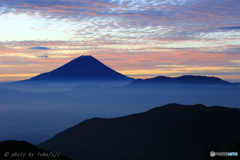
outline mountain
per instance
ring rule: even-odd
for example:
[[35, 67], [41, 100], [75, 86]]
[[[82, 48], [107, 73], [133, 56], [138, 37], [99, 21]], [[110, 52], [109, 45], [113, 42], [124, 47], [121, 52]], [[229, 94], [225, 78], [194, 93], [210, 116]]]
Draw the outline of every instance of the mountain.
[[9, 140], [7, 141], [0, 142], [0, 159], [12, 159], [31, 160], [29, 159], [41, 160], [45, 159], [52, 160], [58, 159], [59, 160], [72, 160], [58, 153], [54, 153], [49, 151], [46, 151], [35, 146], [25, 141], [21, 141]]
[[200, 104], [188, 106], [187, 105], [171, 104], [154, 108], [146, 112], [111, 119], [99, 118], [94, 118], [86, 120], [56, 135], [51, 139], [39, 144], [38, 147], [49, 150], [59, 152], [75, 160], [93, 160], [97, 159], [102, 160], [135, 160], [158, 159], [170, 160], [174, 159], [197, 160], [202, 160], [204, 152], [209, 146], [217, 141], [222, 146], [225, 151], [228, 151], [228, 147], [232, 145], [236, 139], [240, 139], [240, 128], [235, 124], [240, 124], [240, 113], [239, 109], [214, 106], [212, 107], [207, 107]]
[[81, 56], [60, 67], [50, 72], [44, 73], [39, 75], [35, 77], [30, 78], [28, 81], [132, 81], [133, 79], [119, 73], [108, 67], [93, 57], [91, 56]]
[[131, 84], [126, 85], [127, 87], [142, 86], [146, 85], [144, 86], [150, 85], [148, 86], [154, 85], [152, 86], [161, 85], [229, 85], [227, 86], [232, 85], [234, 84], [216, 77], [199, 76], [189, 75], [183, 75], [185, 76], [175, 77], [170, 77], [160, 76], [152, 78], [146, 79], [137, 79], [130, 83]]
[[29, 132], [20, 133], [16, 133], [10, 134], [10, 133], [6, 136], [5, 137], [3, 136], [0, 137], [0, 141], [5, 140], [13, 139], [16, 140], [24, 140], [33, 144], [39, 144], [39, 143], [44, 141], [50, 138], [52, 136], [50, 136], [46, 134], [42, 134], [37, 132], [27, 131]]
[[0, 84], [0, 88], [11, 88], [16, 89], [20, 91], [41, 92], [64, 91], [71, 89], [80, 85], [87, 85], [85, 84], [95, 85], [106, 88], [122, 86], [127, 84], [133, 81], [134, 79], [126, 76], [115, 71], [102, 63], [93, 57], [89, 55], [83, 55], [79, 57], [56, 69], [52, 71], [41, 74], [26, 80], [19, 81]]

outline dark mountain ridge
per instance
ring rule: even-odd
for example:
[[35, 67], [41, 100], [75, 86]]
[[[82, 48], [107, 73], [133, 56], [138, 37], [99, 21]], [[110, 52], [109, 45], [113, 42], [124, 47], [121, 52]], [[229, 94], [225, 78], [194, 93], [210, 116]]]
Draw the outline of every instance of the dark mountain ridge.
[[199, 90], [205, 89], [209, 89], [210, 86], [214, 90], [219, 87], [224, 88], [235, 88], [240, 86], [236, 83], [231, 83], [229, 82], [216, 77], [201, 76], [189, 75], [182, 75], [184, 76], [174, 77], [158, 76], [153, 78], [143, 79], [137, 79], [130, 83], [122, 87], [125, 88], [154, 88], [159, 89], [159, 87], [163, 89], [163, 88], [168, 89], [181, 89], [179, 90], [186, 89], [201, 89]]
[[83, 55], [79, 57], [52, 71], [41, 74], [26, 80], [17, 81], [8, 83], [2, 84], [0, 86], [9, 88], [13, 88], [18, 90], [25, 91], [50, 92], [53, 91], [65, 91], [80, 85], [90, 84], [92, 85], [96, 85], [107, 88], [109, 87], [113, 87], [125, 85], [133, 81], [134, 79], [119, 73], [105, 65], [90, 55], [86, 56]]
[[185, 76], [175, 77], [171, 78], [173, 77], [158, 76], [153, 78], [145, 79], [138, 79], [132, 82], [131, 84], [139, 84], [150, 83], [148, 84], [154, 83], [161, 84], [159, 83], [168, 84], [203, 84], [220, 85], [228, 85], [233, 83], [228, 82], [216, 77], [199, 76], [189, 75], [183, 75]]
[[133, 80], [133, 79], [119, 73], [108, 67], [93, 57], [91, 56], [81, 56], [60, 67], [50, 72], [44, 73], [39, 75], [35, 77], [30, 78], [28, 81], [80, 81], [97, 81], [102, 80], [107, 81], [105, 80], [113, 81], [111, 80], [120, 81], [129, 81]]
[[239, 110], [223, 107], [209, 107], [199, 104], [190, 106], [175, 104], [170, 104], [161, 107], [157, 107], [146, 112], [122, 117], [109, 119], [97, 118], [86, 120], [58, 134], [51, 139], [39, 144], [38, 147], [60, 152], [74, 159], [91, 160], [95, 159], [106, 160], [132, 160], [161, 159], [168, 160], [177, 159], [202, 160], [204, 151], [217, 140], [226, 151], [228, 147], [233, 144], [235, 140], [240, 138], [240, 128], [235, 125], [240, 123], [240, 114]]

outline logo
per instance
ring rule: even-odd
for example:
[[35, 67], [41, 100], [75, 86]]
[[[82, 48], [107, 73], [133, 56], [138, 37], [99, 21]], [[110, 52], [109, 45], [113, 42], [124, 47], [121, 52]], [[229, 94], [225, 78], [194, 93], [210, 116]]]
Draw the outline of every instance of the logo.
[[238, 152], [217, 152], [211, 151], [210, 154], [211, 157], [220, 156], [238, 156]]
[[211, 157], [214, 157], [215, 156], [215, 152], [213, 151], [211, 151], [210, 154]]

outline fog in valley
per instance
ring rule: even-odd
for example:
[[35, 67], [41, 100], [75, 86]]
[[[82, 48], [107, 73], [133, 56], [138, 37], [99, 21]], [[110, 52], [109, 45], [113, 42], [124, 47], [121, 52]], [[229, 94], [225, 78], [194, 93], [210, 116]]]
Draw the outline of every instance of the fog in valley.
[[12, 139], [25, 140], [35, 144], [42, 142], [58, 133], [87, 119], [95, 117], [112, 118], [146, 111], [155, 107], [171, 103], [175, 103], [187, 105], [198, 104], [203, 104], [207, 106], [223, 106], [227, 107], [238, 108], [240, 103], [239, 94], [240, 96], [240, 90], [239, 85], [144, 85], [146, 86], [138, 85], [134, 86], [128, 83], [122, 84], [116, 84], [112, 83], [110, 85], [98, 83], [90, 84], [71, 84], [67, 84], [27, 85], [17, 85], [1, 84], [0, 89], [0, 141], [8, 139]]

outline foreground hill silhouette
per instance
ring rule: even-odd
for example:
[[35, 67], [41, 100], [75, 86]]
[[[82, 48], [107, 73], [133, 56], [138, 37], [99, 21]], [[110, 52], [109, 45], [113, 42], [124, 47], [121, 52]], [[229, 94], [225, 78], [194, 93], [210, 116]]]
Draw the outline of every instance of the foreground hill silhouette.
[[212, 107], [207, 107], [200, 104], [188, 106], [186, 105], [170, 104], [161, 107], [157, 107], [146, 112], [122, 117], [109, 119], [97, 118], [86, 120], [58, 134], [51, 139], [39, 144], [38, 147], [55, 151], [60, 152], [65, 155], [76, 160], [93, 160], [97, 159], [102, 160], [137, 160], [156, 159], [171, 160], [175, 159], [196, 160], [202, 160], [206, 148], [218, 141], [222, 148], [227, 151], [228, 147], [234, 144], [235, 139], [240, 139], [240, 128], [236, 125], [240, 123], [240, 113], [239, 109], [214, 106]]
[[5, 159], [11, 159], [28, 160], [32, 159], [37, 160], [57, 160], [55, 159], [62, 160], [72, 160], [58, 153], [50, 152], [51, 151], [46, 151], [35, 146], [25, 141], [21, 141], [9, 140], [7, 141], [0, 142], [0, 159], [4, 160]]

